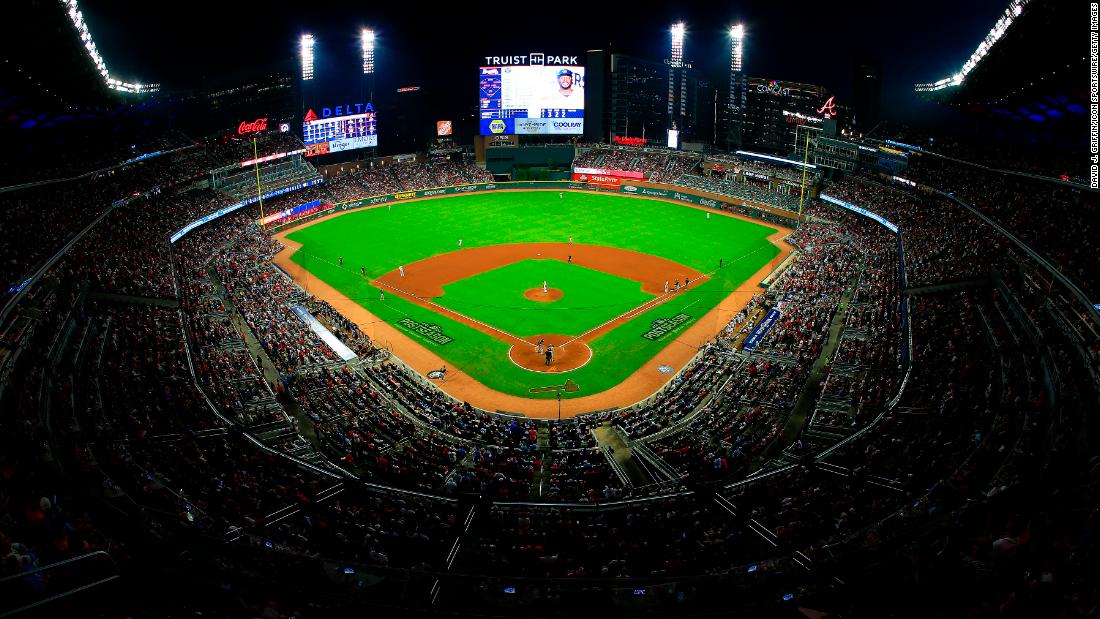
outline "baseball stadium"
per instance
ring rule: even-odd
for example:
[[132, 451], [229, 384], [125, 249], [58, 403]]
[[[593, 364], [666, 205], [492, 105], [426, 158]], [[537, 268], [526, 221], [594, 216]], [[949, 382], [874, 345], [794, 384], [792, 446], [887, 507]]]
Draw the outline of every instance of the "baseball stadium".
[[17, 1], [0, 66], [0, 233], [0, 617], [739, 617], [780, 619], [1098, 617], [1100, 566], [1094, 546], [1100, 491], [1100, 374], [1100, 280], [1095, 246], [1100, 228], [1096, 3], [1014, 0], [839, 7], [821, 2], [599, 6], [564, 12], [538, 6], [433, 12], [406, 5], [190, 3], [186, 9], [88, 0]]

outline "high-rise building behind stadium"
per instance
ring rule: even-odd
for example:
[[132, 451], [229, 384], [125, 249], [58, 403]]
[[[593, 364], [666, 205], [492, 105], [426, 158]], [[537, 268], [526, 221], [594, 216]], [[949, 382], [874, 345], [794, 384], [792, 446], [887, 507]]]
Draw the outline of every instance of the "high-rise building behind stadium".
[[864, 132], [870, 131], [880, 121], [881, 103], [881, 65], [876, 59], [868, 57], [860, 57], [855, 61], [853, 87], [853, 124], [857, 131]]
[[[613, 136], [644, 138], [650, 141], [664, 142], [667, 129], [672, 128], [668, 108], [669, 101], [668, 66], [661, 62], [618, 53], [610, 55], [609, 76], [605, 83], [609, 90], [608, 107], [605, 113], [609, 131]], [[684, 84], [681, 89], [678, 77], [673, 92], [673, 105], [681, 142], [713, 143], [713, 130], [715, 125], [714, 90], [711, 82], [697, 70], [685, 67], [681, 69], [684, 73]], [[598, 75], [597, 67], [590, 67], [590, 75]], [[606, 130], [598, 139], [609, 139]], [[682, 120], [679, 112], [680, 108], [684, 110]]]
[[797, 142], [802, 134], [798, 127], [808, 127], [810, 131], [819, 131], [836, 119], [834, 114], [828, 114], [827, 106], [833, 94], [826, 88], [818, 85], [781, 81], [759, 77], [749, 77], [742, 143], [744, 147], [782, 155], [794, 154], [801, 147]]

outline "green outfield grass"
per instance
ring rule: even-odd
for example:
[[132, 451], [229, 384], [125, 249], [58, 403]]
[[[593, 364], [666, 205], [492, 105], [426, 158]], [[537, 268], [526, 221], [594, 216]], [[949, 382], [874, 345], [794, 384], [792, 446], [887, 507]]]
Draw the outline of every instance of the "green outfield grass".
[[[292, 232], [288, 238], [304, 245], [291, 259], [369, 310], [490, 388], [525, 397], [554, 398], [554, 393], [529, 394], [527, 389], [572, 379], [582, 388], [563, 397], [580, 397], [597, 393], [618, 384], [733, 291], [747, 284], [745, 280], [780, 251], [765, 239], [775, 230], [764, 225], [715, 215], [707, 219], [704, 211], [661, 201], [607, 194], [566, 192], [562, 200], [556, 191], [508, 191], [439, 198], [355, 211]], [[509, 344], [389, 294], [383, 302], [368, 280], [426, 257], [456, 251], [459, 238], [465, 247], [528, 242], [566, 242], [571, 236], [575, 242], [624, 248], [660, 256], [709, 274], [712, 278], [592, 342], [593, 360], [579, 370], [551, 376], [529, 372], [512, 364], [507, 355]], [[522, 332], [569, 334], [590, 318], [579, 318], [596, 304], [584, 302], [552, 321], [557, 312], [535, 310], [539, 326], [515, 327]], [[683, 313], [691, 317], [656, 342], [642, 337], [655, 320]], [[484, 306], [517, 307], [516, 289], [485, 290]], [[411, 322], [437, 325], [449, 342], [441, 344], [409, 329]], [[447, 286], [441, 305], [457, 284], [462, 293], [450, 299], [469, 300], [466, 294], [491, 272]], [[500, 311], [494, 320], [478, 319], [510, 331], [498, 322], [508, 311]], [[560, 304], [577, 293], [551, 283], [566, 292]], [[453, 309], [467, 315], [490, 308], [472, 309]], [[366, 268], [367, 278], [360, 276], [360, 265]], [[647, 298], [634, 283], [642, 302]], [[717, 270], [720, 257], [726, 266]]]
[[[553, 260], [532, 259], [511, 264], [443, 286], [445, 294], [433, 301], [460, 313], [521, 337], [543, 334], [579, 335], [655, 297], [641, 291], [641, 283], [574, 264]], [[562, 299], [547, 303], [530, 300], [523, 295], [526, 290], [541, 287], [543, 281], [563, 292]]]

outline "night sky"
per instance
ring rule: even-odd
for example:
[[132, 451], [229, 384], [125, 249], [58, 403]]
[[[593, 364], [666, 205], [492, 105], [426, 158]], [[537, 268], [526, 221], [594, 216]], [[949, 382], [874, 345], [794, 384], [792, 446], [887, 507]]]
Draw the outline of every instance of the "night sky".
[[447, 11], [419, 2], [358, 3], [312, 0], [299, 3], [300, 8], [273, 8], [272, 3], [199, 0], [170, 4], [108, 0], [82, 0], [81, 7], [113, 74], [175, 88], [210, 87], [230, 77], [244, 77], [275, 65], [296, 66], [297, 38], [306, 31], [316, 35], [319, 69], [346, 65], [349, 79], [357, 78], [358, 31], [364, 26], [376, 30], [378, 90], [418, 84], [433, 94], [440, 114], [472, 113], [477, 97], [477, 68], [485, 55], [525, 54], [532, 51], [583, 55], [586, 50], [602, 48], [658, 60], [668, 56], [669, 25], [682, 19], [688, 26], [684, 57], [696, 67], [721, 80], [729, 59], [728, 26], [740, 22], [747, 26], [746, 72], [763, 78], [818, 83], [834, 91], [841, 103], [850, 103], [854, 59], [861, 54], [879, 59], [883, 75], [883, 117], [909, 121], [933, 112], [936, 106], [920, 102], [911, 92], [913, 82], [938, 80], [958, 70], [1006, 7], [1007, 0], [989, 0], [852, 3], [832, 1], [757, 1], [725, 5], [712, 2], [602, 4], [592, 3], [486, 3], [493, 8], [475, 9], [473, 3], [453, 3]]

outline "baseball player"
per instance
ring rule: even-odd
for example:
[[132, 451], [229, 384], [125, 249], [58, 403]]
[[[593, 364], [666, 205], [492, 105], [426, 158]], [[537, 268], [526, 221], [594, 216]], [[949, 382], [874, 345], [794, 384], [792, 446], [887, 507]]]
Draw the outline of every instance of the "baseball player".
[[339, 261], [339, 266], [342, 267], [343, 265], [343, 257], [341, 256], [340, 255], [338, 259]]
[[664, 292], [666, 295], [669, 291], [669, 284], [668, 280], [665, 280], [664, 285]]
[[563, 192], [559, 192], [559, 199], [563, 199]]
[[537, 344], [536, 349], [538, 354], [543, 354], [544, 338], [540, 338], [540, 339]]
[[710, 220], [711, 213], [708, 211], [706, 214], [706, 219]]
[[402, 264], [399, 268], [400, 277], [405, 277], [405, 270], [403, 265]]
[[572, 262], [572, 256], [571, 254], [567, 256], [567, 263], [571, 264]]
[[459, 239], [458, 242], [458, 248], [461, 249], [462, 247], [463, 242], [462, 239]]
[[723, 258], [720, 258], [719, 263], [719, 267], [720, 269], [723, 268], [724, 260]]
[[550, 344], [547, 348], [547, 354], [548, 360], [547, 365], [552, 364], [554, 357], [554, 346]]
[[544, 294], [548, 293], [548, 289], [547, 282], [545, 279], [542, 286]]
[[361, 271], [361, 276], [364, 277], [366, 276], [365, 271], [365, 266], [363, 265], [362, 264], [360, 269]]
[[380, 301], [384, 301], [385, 300], [384, 291], [381, 291], [380, 289], [379, 299]]
[[572, 244], [573, 242], [573, 237], [571, 236], [570, 235], [568, 240], [569, 244]]

